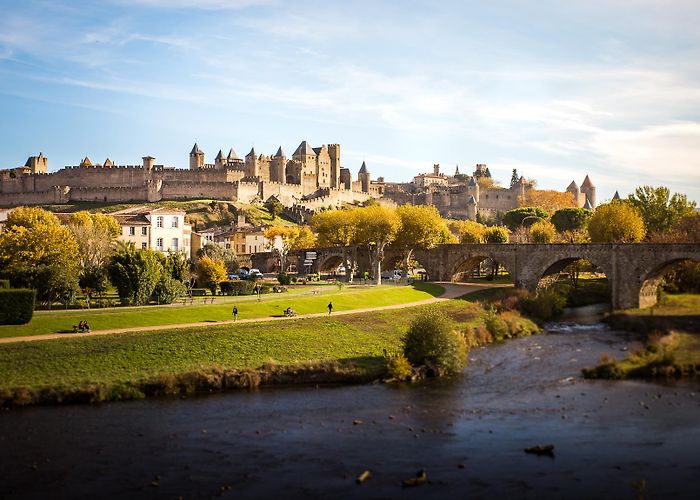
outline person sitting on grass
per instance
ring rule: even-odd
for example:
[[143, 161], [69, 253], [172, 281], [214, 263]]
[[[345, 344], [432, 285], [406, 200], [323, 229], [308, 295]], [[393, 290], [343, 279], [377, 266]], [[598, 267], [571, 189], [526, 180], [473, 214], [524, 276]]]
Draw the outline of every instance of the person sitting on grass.
[[83, 332], [90, 333], [91, 331], [90, 327], [87, 321], [83, 321]]

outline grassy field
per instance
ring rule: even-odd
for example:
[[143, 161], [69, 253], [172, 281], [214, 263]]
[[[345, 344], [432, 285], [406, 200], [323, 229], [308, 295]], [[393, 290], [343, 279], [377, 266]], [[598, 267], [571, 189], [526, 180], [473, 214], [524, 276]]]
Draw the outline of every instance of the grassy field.
[[[457, 323], [462, 331], [466, 331], [468, 325], [484, 325], [485, 311], [479, 304], [465, 300], [451, 300], [432, 305], [407, 309], [318, 318], [301, 318], [273, 324], [257, 323], [220, 325], [197, 329], [176, 329], [157, 332], [149, 332], [0, 345], [0, 399], [10, 399], [21, 392], [18, 388], [33, 392], [45, 390], [70, 392], [78, 388], [93, 387], [97, 384], [107, 389], [128, 384], [132, 387], [143, 387], [156, 380], [168, 380], [191, 372], [209, 373], [213, 370], [257, 369], [264, 363], [273, 361], [279, 365], [331, 361], [360, 372], [381, 374], [385, 366], [384, 354], [400, 351], [400, 340], [414, 316], [420, 314], [425, 307], [436, 307]], [[521, 336], [538, 330], [532, 322], [518, 316], [517, 323]], [[108, 389], [101, 397], [112, 400]], [[494, 340], [486, 334], [480, 343]]]
[[420, 301], [443, 293], [444, 289], [438, 285], [427, 283], [417, 283], [413, 286], [345, 287], [341, 290], [336, 287], [313, 287], [302, 293], [294, 292], [261, 295], [259, 302], [256, 296], [236, 297], [217, 297], [214, 304], [201, 305], [201, 299], [197, 298], [194, 305], [175, 304], [164, 306], [153, 306], [83, 310], [70, 310], [36, 311], [31, 322], [25, 325], [12, 325], [0, 326], [0, 338], [72, 332], [72, 326], [83, 320], [88, 321], [92, 330], [98, 330], [184, 323], [214, 322], [232, 319], [232, 308], [235, 303], [238, 307], [240, 319], [282, 316], [284, 308], [291, 307], [299, 314], [325, 312], [329, 301], [333, 302], [334, 311], [339, 311]]
[[636, 315], [672, 316], [679, 315], [700, 315], [700, 294], [664, 294], [659, 302], [653, 308], [633, 309], [625, 310], [625, 314]]

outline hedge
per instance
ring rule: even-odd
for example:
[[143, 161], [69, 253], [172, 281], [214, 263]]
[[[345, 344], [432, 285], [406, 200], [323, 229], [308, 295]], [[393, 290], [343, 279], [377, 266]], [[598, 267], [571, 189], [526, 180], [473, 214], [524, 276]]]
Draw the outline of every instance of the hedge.
[[0, 279], [0, 289], [9, 289], [10, 287], [10, 280], [6, 279]]
[[272, 288], [269, 284], [256, 284], [255, 282], [246, 280], [242, 280], [238, 281], [225, 281], [220, 283], [221, 292], [226, 295], [231, 295], [235, 296], [240, 295], [252, 295], [257, 293], [256, 288], [259, 287], [261, 295], [262, 294], [270, 293]]
[[36, 291], [31, 289], [8, 289], [0, 288], [0, 324], [6, 325], [11, 324], [24, 324], [29, 322], [32, 318], [35, 306], [36, 296]]

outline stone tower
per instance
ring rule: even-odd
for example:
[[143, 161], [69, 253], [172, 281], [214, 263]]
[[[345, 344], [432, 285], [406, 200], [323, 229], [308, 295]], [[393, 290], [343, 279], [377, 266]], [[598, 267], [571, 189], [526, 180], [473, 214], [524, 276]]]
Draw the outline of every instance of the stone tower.
[[365, 164], [364, 160], [358, 173], [358, 179], [361, 183], [362, 192], [368, 193], [370, 189], [370, 174], [366, 166], [366, 162]]
[[570, 184], [566, 189], [567, 192], [571, 193], [575, 204], [580, 207], [582, 204], [580, 198], [580, 191], [578, 186], [575, 181], [572, 180]]
[[328, 153], [330, 157], [330, 187], [336, 189], [340, 188], [340, 171], [341, 167], [340, 158], [340, 144], [328, 144]]
[[583, 195], [585, 195], [585, 199], [589, 202], [592, 208], [596, 208], [596, 189], [588, 175], [587, 174], [581, 186], [580, 190]]
[[472, 195], [468, 195], [467, 208], [467, 218], [470, 220], [476, 220], [477, 212], [477, 202], [474, 196]]
[[469, 181], [467, 185], [467, 195], [474, 198], [476, 204], [478, 204], [480, 197], [480, 187], [473, 176]]
[[284, 152], [280, 146], [274, 156], [270, 162], [270, 180], [284, 184], [286, 183], [286, 176], [285, 169], [287, 161]]
[[245, 171], [247, 177], [259, 177], [259, 170], [257, 158], [256, 153], [253, 146], [250, 152], [246, 155], [245, 160]]
[[434, 175], [440, 175], [440, 165], [438, 164], [434, 164], [433, 167]]
[[194, 170], [203, 168], [205, 159], [205, 155], [203, 151], [199, 147], [197, 143], [195, 143], [189, 155], [189, 160], [190, 170]]
[[32, 174], [44, 173], [48, 173], [48, 158], [44, 157], [42, 152], [37, 156], [30, 156], [25, 164], [25, 166], [30, 168]]
[[226, 165], [226, 160], [221, 149], [220, 149], [215, 159], [215, 169], [224, 169]]
[[151, 156], [144, 156], [143, 158], [142, 156], [143, 166], [144, 170], [150, 171], [153, 169], [155, 158]]

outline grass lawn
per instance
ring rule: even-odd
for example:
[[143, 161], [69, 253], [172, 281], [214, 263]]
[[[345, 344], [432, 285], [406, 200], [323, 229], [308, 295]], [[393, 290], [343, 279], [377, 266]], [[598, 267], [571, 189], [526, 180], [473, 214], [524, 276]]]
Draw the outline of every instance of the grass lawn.
[[0, 393], [18, 387], [27, 387], [36, 390], [52, 387], [79, 387], [94, 383], [110, 385], [140, 382], [164, 375], [209, 370], [213, 368], [232, 369], [259, 368], [264, 362], [273, 360], [280, 365], [312, 361], [334, 361], [353, 365], [361, 370], [382, 370], [384, 366], [384, 351], [395, 352], [400, 349], [400, 340], [414, 316], [426, 307], [436, 307], [463, 327], [484, 316], [484, 311], [478, 304], [462, 300], [450, 300], [431, 305], [408, 309], [379, 311], [334, 317], [302, 318], [276, 323], [244, 323], [221, 325], [195, 329], [181, 329], [56, 340], [0, 345]]
[[659, 303], [652, 307], [641, 309], [630, 309], [623, 311], [627, 314], [634, 315], [675, 316], [676, 315], [700, 315], [700, 294], [663, 294]]
[[440, 295], [445, 291], [441, 286], [430, 283], [417, 283], [413, 286], [386, 285], [378, 287], [344, 287], [341, 291], [336, 287], [319, 287], [317, 293], [299, 294], [295, 292], [262, 295], [260, 301], [254, 296], [217, 298], [214, 304], [154, 306], [84, 310], [68, 310], [36, 311], [31, 322], [25, 325], [10, 325], [0, 326], [0, 338], [68, 332], [82, 320], [88, 321], [92, 330], [98, 330], [184, 323], [232, 320], [232, 308], [235, 303], [239, 310], [239, 319], [282, 316], [284, 308], [291, 307], [299, 314], [326, 312], [327, 302], [332, 301], [334, 311], [339, 311], [414, 302]]

